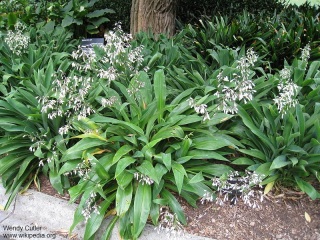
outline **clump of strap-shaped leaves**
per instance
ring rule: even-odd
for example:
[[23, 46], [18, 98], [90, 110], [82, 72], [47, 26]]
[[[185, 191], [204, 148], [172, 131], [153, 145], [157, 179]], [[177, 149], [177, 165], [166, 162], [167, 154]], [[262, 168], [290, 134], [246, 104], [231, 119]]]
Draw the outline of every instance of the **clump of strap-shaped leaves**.
[[212, 160], [228, 161], [224, 155], [229, 151], [224, 148], [236, 147], [236, 140], [218, 131], [215, 127], [225, 115], [204, 122], [203, 117], [197, 114], [189, 105], [187, 101], [194, 89], [186, 90], [171, 100], [167, 96], [164, 70], [159, 70], [154, 73], [153, 86], [146, 72], [141, 72], [128, 83], [140, 82], [144, 87], [131, 96], [127, 90], [130, 86], [126, 86], [118, 82], [113, 82], [107, 92], [119, 100], [103, 112], [97, 113], [89, 119], [84, 119], [74, 122], [74, 128], [83, 129], [83, 134], [75, 137], [81, 140], [68, 150], [62, 159], [64, 166], [60, 169], [60, 174], [68, 174], [75, 173], [81, 176], [80, 182], [69, 190], [71, 197], [73, 201], [80, 197], [80, 204], [75, 213], [74, 222], [70, 231], [79, 223], [85, 219], [86, 225], [84, 239], [92, 239], [106, 215], [113, 215], [109, 227], [104, 230], [104, 239], [110, 236], [113, 225], [118, 221], [121, 236], [126, 239], [137, 239], [143, 230], [148, 220], [157, 226], [161, 207], [167, 206], [182, 224], [186, 224], [185, 216], [176, 196], [180, 195], [190, 204], [195, 207], [198, 199], [208, 192], [212, 193], [210, 179], [214, 176], [220, 176], [232, 169], [228, 166], [212, 162]]

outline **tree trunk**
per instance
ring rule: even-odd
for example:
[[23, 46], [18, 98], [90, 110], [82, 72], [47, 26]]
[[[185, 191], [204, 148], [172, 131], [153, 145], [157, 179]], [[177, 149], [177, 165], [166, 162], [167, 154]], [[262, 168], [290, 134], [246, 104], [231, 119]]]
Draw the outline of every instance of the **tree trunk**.
[[133, 36], [137, 33], [141, 31], [147, 32], [151, 31], [153, 34], [157, 35], [161, 33], [167, 34], [168, 36], [172, 36], [175, 32], [175, 28], [176, 8], [177, 0], [132, 0], [131, 15], [130, 31]]

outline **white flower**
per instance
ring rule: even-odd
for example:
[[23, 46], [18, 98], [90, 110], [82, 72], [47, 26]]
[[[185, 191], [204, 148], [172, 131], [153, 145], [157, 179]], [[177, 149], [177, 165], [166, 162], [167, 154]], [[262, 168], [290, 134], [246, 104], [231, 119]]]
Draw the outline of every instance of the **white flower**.
[[262, 186], [260, 184], [265, 176], [261, 175], [252, 172], [246, 171], [245, 175], [241, 176], [239, 172], [235, 171], [230, 173], [224, 178], [214, 178], [212, 181], [212, 186], [217, 187], [218, 195], [216, 201], [217, 204], [222, 205], [226, 202], [230, 201], [232, 204], [236, 204], [239, 199], [242, 199], [245, 204], [253, 208], [259, 207], [258, 200], [262, 202], [263, 200], [263, 193], [255, 188]]
[[192, 108], [194, 108], [195, 112], [199, 114], [203, 115], [203, 121], [210, 120], [210, 118], [209, 114], [207, 110], [207, 105], [205, 104], [199, 104], [201, 105], [196, 104], [194, 99], [190, 97], [187, 101], [189, 106]]
[[103, 98], [101, 100], [101, 105], [104, 107], [109, 106], [107, 107], [111, 107], [117, 100], [117, 97], [113, 96], [107, 99]]
[[202, 205], [203, 204], [209, 202], [213, 202], [214, 198], [213, 199], [213, 194], [205, 190], [204, 193], [204, 194], [200, 201]]
[[151, 185], [155, 182], [152, 179], [145, 175], [141, 173], [137, 172], [134, 173], [134, 178], [138, 181], [143, 185], [145, 184], [150, 185]]
[[301, 59], [302, 61], [307, 62], [308, 62], [308, 61], [310, 57], [310, 53], [311, 49], [309, 44], [307, 44], [302, 50]]
[[66, 125], [64, 126], [59, 128], [59, 134], [62, 135], [67, 134], [70, 128], [70, 125]]
[[4, 39], [10, 50], [15, 54], [19, 56], [27, 50], [29, 45], [30, 40], [30, 36], [24, 34], [23, 31], [24, 31], [26, 27], [20, 22], [18, 22], [15, 26], [15, 32], [9, 30], [5, 39]]
[[299, 87], [294, 83], [290, 80], [288, 80], [288, 72], [287, 70], [283, 71], [282, 69], [282, 74], [280, 71], [280, 75], [284, 76], [284, 78], [280, 80], [280, 82], [278, 86], [277, 85], [279, 92], [279, 96], [278, 96], [274, 98], [274, 102], [277, 106], [278, 111], [280, 112], [282, 117], [287, 113], [289, 109], [297, 105], [299, 101], [295, 98], [297, 94]]
[[280, 79], [281, 77], [282, 81], [286, 81], [290, 79], [291, 77], [291, 70], [289, 68], [285, 68], [281, 70], [279, 74], [280, 74]]

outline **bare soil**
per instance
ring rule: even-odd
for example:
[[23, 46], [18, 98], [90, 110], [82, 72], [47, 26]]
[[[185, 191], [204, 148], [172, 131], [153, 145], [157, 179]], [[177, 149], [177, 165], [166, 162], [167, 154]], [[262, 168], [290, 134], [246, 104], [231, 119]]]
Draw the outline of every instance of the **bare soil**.
[[[286, 189], [282, 189], [281, 193], [269, 193], [260, 205], [260, 208], [251, 208], [239, 200], [236, 205], [226, 204], [222, 206], [212, 203], [203, 204], [199, 203], [196, 209], [190, 206], [183, 200], [179, 200], [185, 212], [188, 222], [186, 229], [189, 234], [197, 235], [219, 240], [271, 240], [275, 239], [288, 240], [320, 240], [320, 199], [312, 201], [308, 196], [300, 192], [296, 192]], [[40, 191], [47, 194], [60, 198], [68, 200], [70, 195], [66, 194], [62, 196], [55, 191], [46, 177], [40, 176]], [[30, 187], [35, 189], [35, 186]]]

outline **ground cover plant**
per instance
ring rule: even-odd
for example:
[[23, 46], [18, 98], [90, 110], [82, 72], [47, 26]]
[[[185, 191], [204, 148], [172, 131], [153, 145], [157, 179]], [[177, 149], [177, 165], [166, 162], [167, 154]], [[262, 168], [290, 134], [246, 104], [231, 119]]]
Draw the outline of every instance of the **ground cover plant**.
[[52, 21], [42, 22], [28, 27], [20, 21], [1, 34], [0, 97], [0, 174], [3, 184], [11, 195], [6, 207], [7, 209], [17, 193], [36, 180], [39, 172], [45, 172], [54, 188], [60, 192], [69, 191], [72, 201], [80, 200], [70, 232], [83, 220], [86, 224], [84, 239], [93, 239], [105, 216], [112, 216], [112, 221], [104, 231], [104, 240], [109, 237], [115, 223], [119, 222], [121, 236], [125, 238], [138, 239], [147, 221], [157, 226], [159, 230], [170, 229], [172, 234], [180, 234], [186, 221], [178, 196], [195, 208], [198, 202], [229, 200], [233, 202], [242, 199], [252, 206], [257, 206], [255, 197], [264, 197], [258, 192], [254, 192], [255, 185], [264, 184], [266, 193], [275, 185], [279, 184], [302, 190], [313, 199], [320, 197], [314, 183], [319, 182], [320, 137], [319, 108], [320, 79], [319, 42], [319, 20], [312, 9], [307, 8], [305, 13], [298, 9], [276, 13], [266, 21], [245, 11], [236, 18], [228, 16], [216, 17], [213, 21], [201, 20], [198, 27], [189, 25], [170, 39], [163, 35], [154, 38], [146, 33], [141, 33], [133, 40], [130, 35], [123, 32], [119, 24], [105, 34], [105, 45], [101, 47], [95, 46], [89, 53], [77, 47], [80, 41], [70, 40], [74, 32]]

